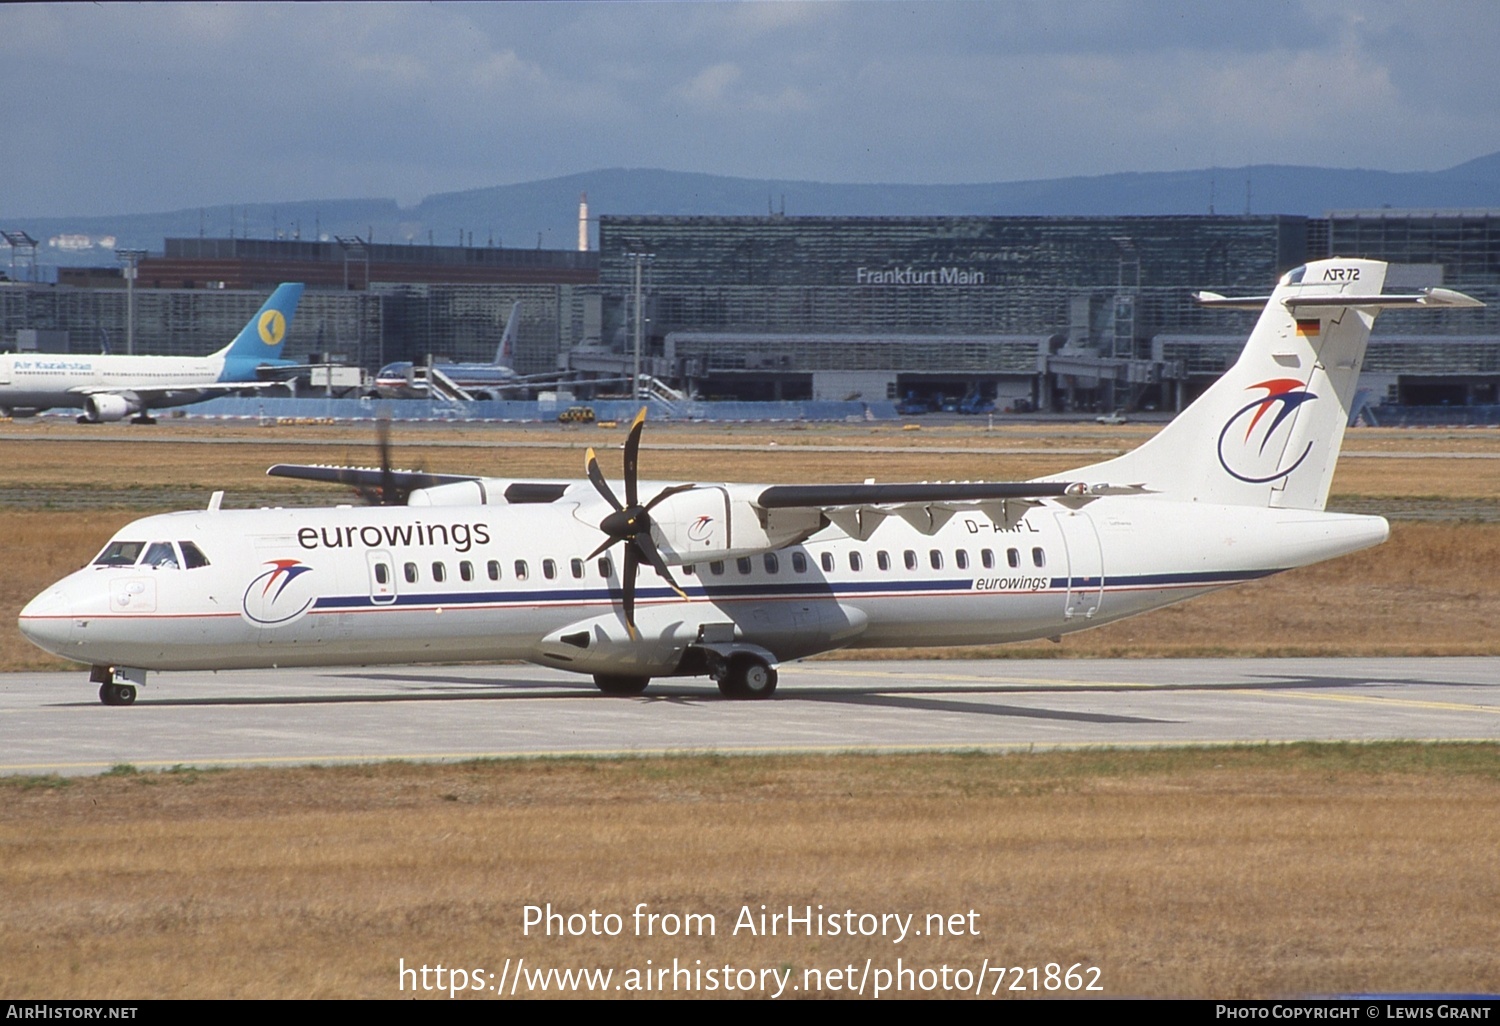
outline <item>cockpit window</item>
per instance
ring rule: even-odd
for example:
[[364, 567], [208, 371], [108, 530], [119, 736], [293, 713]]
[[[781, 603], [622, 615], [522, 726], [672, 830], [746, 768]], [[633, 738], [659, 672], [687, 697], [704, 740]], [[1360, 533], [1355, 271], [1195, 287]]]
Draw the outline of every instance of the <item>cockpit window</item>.
[[139, 558], [145, 546], [145, 542], [135, 541], [112, 541], [95, 559], [93, 565], [100, 566], [130, 566], [135, 564]]
[[1288, 272], [1281, 278], [1281, 284], [1288, 285], [1302, 283], [1307, 269], [1304, 264]]
[[170, 542], [153, 542], [148, 548], [142, 562], [146, 566], [158, 568], [180, 568], [180, 563], [174, 548]]
[[202, 551], [192, 541], [179, 541], [178, 545], [183, 555], [185, 569], [193, 569], [209, 565], [209, 561]]

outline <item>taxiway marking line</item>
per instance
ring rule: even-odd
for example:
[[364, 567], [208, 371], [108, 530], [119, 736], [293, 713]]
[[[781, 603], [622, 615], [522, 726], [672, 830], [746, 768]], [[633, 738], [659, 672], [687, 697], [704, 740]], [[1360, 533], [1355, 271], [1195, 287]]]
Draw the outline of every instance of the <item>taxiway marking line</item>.
[[1466, 712], [1480, 712], [1500, 715], [1500, 707], [1484, 705], [1395, 698], [1370, 695], [1324, 694], [1302, 692], [1262, 690], [1257, 689], [1240, 692], [1246, 694], [1255, 694], [1267, 697], [1279, 697], [1300, 698], [1306, 700], [1396, 706]]
[[[944, 681], [970, 683], [976, 685], [1010, 685], [1091, 688], [1134, 689], [1147, 690], [1170, 686], [1182, 691], [1183, 685], [1164, 685], [1156, 683], [1130, 682], [1099, 680], [1071, 680], [1064, 678], [1029, 678], [942, 674], [924, 672], [920, 675], [923, 681]], [[857, 671], [814, 668], [804, 664], [796, 668], [796, 674], [807, 674], [858, 678], [862, 679], [883, 678], [907, 679], [912, 675], [895, 671]]]

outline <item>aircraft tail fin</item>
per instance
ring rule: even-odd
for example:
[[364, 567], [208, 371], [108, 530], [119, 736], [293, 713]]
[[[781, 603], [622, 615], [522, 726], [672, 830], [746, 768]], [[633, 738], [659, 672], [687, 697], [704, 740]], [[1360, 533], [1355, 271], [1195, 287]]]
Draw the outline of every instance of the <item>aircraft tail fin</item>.
[[1477, 306], [1479, 301], [1450, 290], [1435, 288], [1411, 295], [1382, 294], [1387, 264], [1372, 260], [1334, 258], [1316, 261], [1285, 274], [1270, 297], [1237, 299], [1201, 292], [1196, 298], [1209, 307], [1263, 310], [1237, 362], [1169, 425], [1138, 449], [1112, 460], [1070, 472], [1067, 477], [1119, 485], [1138, 484], [1174, 499], [1233, 505], [1319, 510], [1324, 509], [1371, 329], [1379, 310], [1390, 307]]
[[514, 355], [514, 345], [520, 318], [521, 302], [517, 301], [512, 306], [493, 361], [496, 366], [509, 368], [513, 367]]
[[277, 287], [271, 295], [230, 344], [214, 355], [224, 357], [225, 365], [222, 377], [226, 380], [255, 380], [254, 368], [269, 361], [284, 360], [282, 345], [304, 289], [302, 283], [283, 283]]

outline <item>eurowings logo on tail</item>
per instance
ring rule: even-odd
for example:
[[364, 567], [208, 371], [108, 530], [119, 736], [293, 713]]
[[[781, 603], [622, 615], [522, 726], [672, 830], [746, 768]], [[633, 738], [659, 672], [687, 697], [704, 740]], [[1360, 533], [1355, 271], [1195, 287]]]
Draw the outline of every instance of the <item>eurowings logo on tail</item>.
[[265, 562], [270, 569], [253, 578], [247, 587], [242, 600], [242, 609], [245, 617], [252, 623], [263, 626], [278, 626], [300, 618], [312, 605], [317, 596], [310, 594], [303, 598], [302, 589], [293, 589], [293, 593], [283, 601], [283, 595], [295, 580], [314, 569], [296, 559], [278, 559]]
[[[1265, 484], [1287, 477], [1305, 460], [1313, 445], [1311, 440], [1291, 464], [1283, 467], [1282, 446], [1271, 444], [1276, 438], [1285, 443], [1285, 433], [1277, 436], [1284, 424], [1289, 433], [1297, 409], [1304, 403], [1318, 398], [1297, 378], [1272, 379], [1248, 386], [1247, 390], [1264, 390], [1266, 394], [1237, 410], [1225, 423], [1218, 440], [1218, 456], [1222, 467], [1235, 479], [1254, 484]], [[1275, 413], [1268, 421], [1266, 416], [1274, 409]]]

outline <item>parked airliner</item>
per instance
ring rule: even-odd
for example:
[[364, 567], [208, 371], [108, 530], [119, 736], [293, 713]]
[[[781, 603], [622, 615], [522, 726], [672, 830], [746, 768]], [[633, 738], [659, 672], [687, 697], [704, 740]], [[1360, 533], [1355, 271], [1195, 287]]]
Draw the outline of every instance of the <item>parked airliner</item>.
[[[513, 303], [492, 363], [435, 363], [431, 367], [474, 400], [496, 399], [531, 380], [556, 379], [557, 373], [523, 377], [513, 368], [514, 348], [522, 303]], [[427, 368], [419, 368], [409, 361], [386, 364], [376, 373], [375, 384], [378, 394], [392, 398], [429, 398], [433, 390], [426, 376]]]
[[7, 415], [27, 416], [55, 407], [81, 408], [80, 422], [118, 421], [134, 414], [133, 423], [151, 423], [150, 410], [185, 405], [232, 393], [263, 388], [279, 383], [262, 376], [270, 368], [295, 369], [297, 362], [281, 358], [281, 347], [305, 286], [299, 283], [282, 283], [227, 347], [205, 357], [133, 355], [0, 354], [0, 410]]
[[383, 504], [315, 509], [227, 510], [217, 493], [206, 509], [146, 517], [122, 528], [87, 567], [43, 591], [19, 615], [24, 635], [48, 651], [88, 665], [106, 704], [129, 704], [150, 671], [462, 660], [523, 660], [590, 674], [606, 694], [638, 694], [657, 676], [711, 675], [727, 697], [768, 698], [777, 688], [777, 663], [842, 647], [960, 645], [1055, 637], [1378, 544], [1389, 534], [1384, 518], [1324, 511], [1370, 328], [1381, 308], [1481, 305], [1449, 289], [1384, 295], [1384, 262], [1328, 258], [1284, 274], [1270, 296], [1239, 299], [1200, 293], [1208, 305], [1263, 310], [1237, 363], [1168, 426], [1134, 452], [1068, 473], [1025, 482], [973, 483], [765, 485], [637, 481], [643, 410], [624, 444], [623, 500], [589, 451], [584, 481], [511, 480], [350, 468], [278, 466], [271, 473], [354, 485]]

